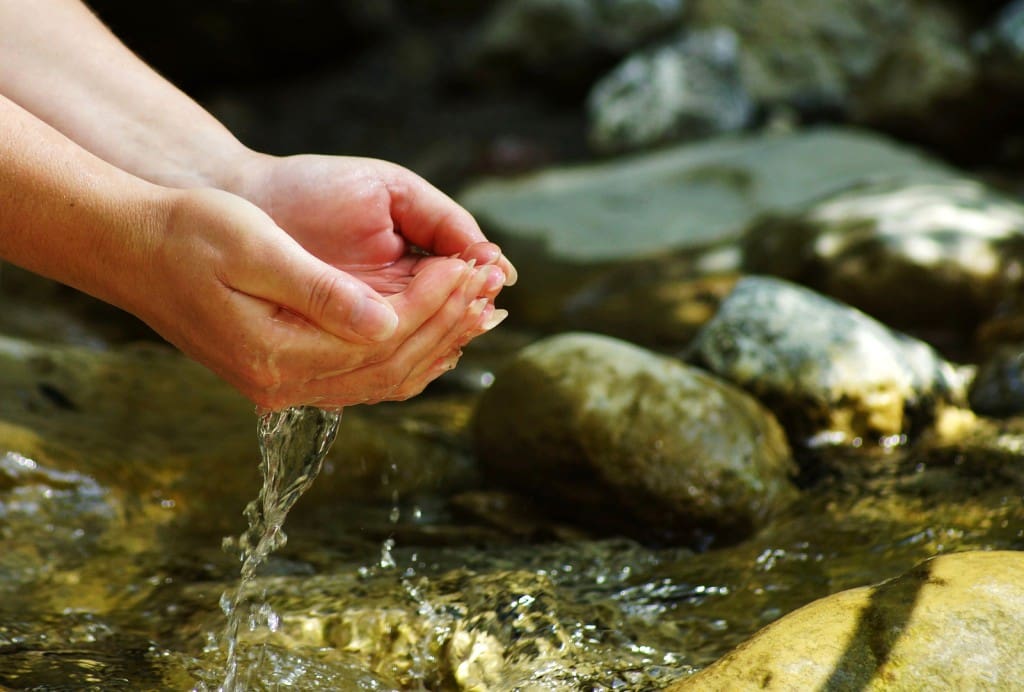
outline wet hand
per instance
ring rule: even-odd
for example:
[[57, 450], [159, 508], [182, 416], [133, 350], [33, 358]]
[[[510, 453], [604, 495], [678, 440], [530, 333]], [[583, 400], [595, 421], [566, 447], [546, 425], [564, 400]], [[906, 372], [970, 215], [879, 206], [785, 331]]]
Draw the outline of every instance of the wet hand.
[[[353, 208], [356, 222], [335, 232], [332, 244], [315, 223], [297, 223], [288, 234], [265, 212], [234, 194], [208, 189], [175, 192], [164, 231], [149, 238], [143, 254], [149, 260], [138, 268], [136, 304], [127, 306], [183, 351], [216, 372], [261, 407], [272, 409], [304, 403], [336, 408], [358, 403], [408, 399], [453, 365], [464, 343], [494, 326], [505, 316], [492, 302], [513, 271], [493, 246], [467, 234], [444, 232], [442, 222], [416, 236], [431, 249], [459, 249], [459, 257], [431, 256], [409, 251], [408, 243], [392, 229], [369, 228], [373, 214], [364, 214], [355, 199], [335, 209]], [[292, 218], [278, 209], [281, 219]]]

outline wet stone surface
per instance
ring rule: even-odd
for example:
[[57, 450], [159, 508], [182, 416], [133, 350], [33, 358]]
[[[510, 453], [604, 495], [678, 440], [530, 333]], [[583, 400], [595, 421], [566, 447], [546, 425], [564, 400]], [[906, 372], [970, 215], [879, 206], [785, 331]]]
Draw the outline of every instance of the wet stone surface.
[[925, 343], [893, 331], [863, 313], [794, 284], [773, 278], [751, 276], [740, 280], [712, 320], [705, 325], [688, 350], [689, 360], [704, 366], [721, 377], [755, 394], [780, 416], [792, 438], [803, 443], [851, 442], [856, 439], [872, 441], [921, 431], [941, 405], [964, 403], [964, 384], [956, 369]]

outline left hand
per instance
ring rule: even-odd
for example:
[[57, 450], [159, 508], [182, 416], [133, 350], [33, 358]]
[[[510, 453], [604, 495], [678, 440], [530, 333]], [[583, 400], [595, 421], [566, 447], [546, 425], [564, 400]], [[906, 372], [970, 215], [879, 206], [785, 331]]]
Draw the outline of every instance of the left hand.
[[481, 265], [495, 265], [504, 273], [506, 286], [514, 284], [518, 273], [496, 244], [489, 243], [470, 214], [442, 192], [406, 168], [382, 160], [336, 156], [302, 155], [281, 158], [257, 155], [246, 165], [235, 191], [259, 206], [310, 253], [358, 278], [386, 297], [403, 289], [416, 269], [432, 256], [455, 257]]

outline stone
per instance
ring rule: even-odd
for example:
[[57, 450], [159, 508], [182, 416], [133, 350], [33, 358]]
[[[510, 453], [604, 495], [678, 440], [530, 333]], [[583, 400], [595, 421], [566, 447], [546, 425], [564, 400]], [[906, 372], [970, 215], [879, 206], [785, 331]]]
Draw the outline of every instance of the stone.
[[828, 442], [855, 443], [876, 441], [918, 433], [942, 405], [964, 403], [962, 375], [925, 343], [893, 331], [858, 310], [799, 286], [771, 277], [749, 276], [740, 280], [712, 320], [699, 332], [689, 350], [689, 360], [758, 396], [781, 420], [794, 440], [809, 444]]
[[785, 506], [795, 494], [789, 479], [795, 469], [784, 434], [771, 414], [746, 394], [676, 360], [609, 337], [583, 333], [564, 333], [537, 342], [522, 350], [516, 359], [496, 374], [495, 382], [479, 401], [472, 426], [478, 458], [485, 473], [495, 482], [513, 488], [580, 526], [658, 540], [728, 540], [746, 535]]
[[720, 28], [696, 32], [631, 55], [593, 86], [586, 100], [590, 123], [589, 141], [599, 153], [613, 153], [653, 147], [670, 142], [695, 140], [716, 134], [742, 130], [753, 117], [753, 102], [741, 84], [739, 70], [739, 46], [735, 33], [728, 29]]
[[651, 153], [579, 167], [551, 169], [513, 180], [485, 180], [468, 187], [458, 200], [478, 217], [486, 232], [507, 248], [513, 260], [529, 264], [544, 259], [561, 264], [597, 264], [647, 257], [660, 252], [722, 244], [738, 239], [744, 226], [761, 213], [797, 209], [877, 173], [920, 175], [924, 180], [947, 179], [955, 175], [950, 168], [912, 149], [865, 131], [827, 127], [791, 133], [724, 137], [678, 146]]
[[[101, 498], [115, 517], [131, 502], [131, 516], [141, 525], [157, 528], [173, 523], [237, 532], [245, 504], [256, 496], [259, 484], [255, 407], [213, 374], [172, 349], [154, 344], [97, 350], [37, 343], [0, 336], [0, 388], [12, 394], [0, 399], [0, 453], [15, 487], [61, 484], [75, 490], [71, 497]], [[460, 425], [424, 425], [423, 417], [391, 412], [387, 409], [349, 408], [345, 413], [337, 440], [316, 483], [304, 499], [307, 507], [347, 499], [376, 500], [425, 485], [443, 487], [464, 485], [476, 472], [464, 449]], [[210, 484], [210, 469], [216, 469], [218, 481]], [[85, 511], [96, 513], [92, 503], [83, 505]], [[30, 469], [14, 476], [12, 469]]]
[[796, 214], [779, 214], [753, 223], [745, 233], [743, 266], [749, 272], [774, 274], [804, 284], [865, 311], [883, 321], [901, 329], [942, 330], [967, 336], [1000, 305], [1018, 292], [1024, 278], [1024, 204], [997, 193], [976, 181], [963, 178], [926, 182], [900, 177], [888, 177], [867, 181], [821, 200]]
[[1019, 654], [1019, 643], [1024, 635], [1024, 586], [1019, 577], [1024, 569], [1024, 553], [1015, 551], [978, 551], [938, 556], [897, 578], [872, 587], [855, 588], [818, 600], [780, 619], [703, 671], [668, 687], [667, 692], [701, 691], [847, 689], [868, 690], [1017, 689], [1024, 685], [1024, 659]]
[[742, 80], [756, 101], [770, 109], [781, 104], [811, 114], [826, 112], [843, 113], [862, 123], [914, 118], [936, 111], [943, 101], [960, 95], [972, 85], [976, 74], [960, 15], [939, 3], [902, 0], [853, 0], [846, 2], [822, 2], [818, 0], [693, 0], [690, 20], [695, 27], [728, 27], [738, 34], [742, 48]]

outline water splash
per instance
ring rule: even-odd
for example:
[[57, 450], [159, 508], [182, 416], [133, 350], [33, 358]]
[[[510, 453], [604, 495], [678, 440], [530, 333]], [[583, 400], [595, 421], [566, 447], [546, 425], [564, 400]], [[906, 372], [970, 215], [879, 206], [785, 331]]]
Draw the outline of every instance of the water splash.
[[[237, 544], [242, 564], [239, 585], [233, 593], [225, 592], [220, 604], [228, 619], [224, 638], [227, 645], [227, 658], [225, 678], [218, 692], [235, 692], [239, 689], [238, 636], [243, 617], [240, 607], [247, 588], [270, 553], [286, 545], [287, 537], [282, 529], [286, 516], [299, 497], [308, 489], [319, 473], [326, 455], [337, 433], [342, 412], [308, 407], [295, 407], [261, 414], [258, 422], [258, 438], [261, 455], [260, 469], [263, 481], [258, 497], [245, 508], [248, 529], [236, 540], [230, 538], [224, 542], [227, 549]], [[266, 603], [253, 605], [246, 620], [250, 631], [262, 625], [275, 629], [276, 616]]]

